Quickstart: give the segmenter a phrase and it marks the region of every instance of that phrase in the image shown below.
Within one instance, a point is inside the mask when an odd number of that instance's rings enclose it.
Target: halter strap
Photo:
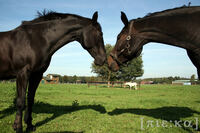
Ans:
[[[131,38],[131,34],[133,25],[133,22],[130,22],[130,26],[129,30],[128,35],[126,38],[127,41],[131,40],[132,36]]]
[[[110,52],[110,56],[118,63],[116,64],[122,65],[123,63],[119,61],[115,54],[111,53]]]
[[[133,24],[134,22],[133,21],[131,22],[130,23],[129,35],[131,35]]]
[[[120,52],[118,56],[122,54],[126,49],[129,54],[131,53],[131,52],[129,48],[130,48],[130,42],[129,41],[131,40],[132,36],[131,35],[133,24],[133,22],[130,22],[130,28],[128,34],[128,36],[126,38],[127,44]],[[112,53],[110,53],[110,56],[120,65],[124,64],[123,63],[119,61],[117,57],[115,57],[117,56]]]
[[[126,48],[128,52],[130,55],[131,52],[129,48],[130,48],[130,42],[129,42],[132,38],[131,34],[133,25],[133,22],[130,22],[130,25],[128,35],[126,38],[127,44],[125,48],[120,51],[123,52]]]

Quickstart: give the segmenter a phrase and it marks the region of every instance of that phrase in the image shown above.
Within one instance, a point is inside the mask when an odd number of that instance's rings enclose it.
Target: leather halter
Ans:
[[[130,22],[130,28],[128,34],[127,38],[126,36],[127,46],[126,44],[125,48],[122,49],[119,54],[120,55],[126,50],[127,50],[129,55],[131,52],[130,48],[129,50],[130,46],[130,41],[132,38],[131,34],[133,25],[133,22]],[[112,53],[110,53],[110,56],[120,65],[124,64],[118,60],[116,56],[117,55],[115,55]]]
[[[131,34],[133,25],[133,22],[130,22],[130,26],[129,30],[128,35],[126,38],[127,44],[125,48],[120,51],[120,53],[124,52],[125,49],[127,49],[129,55],[131,52],[130,48],[129,50],[130,46],[130,41],[132,38]]]

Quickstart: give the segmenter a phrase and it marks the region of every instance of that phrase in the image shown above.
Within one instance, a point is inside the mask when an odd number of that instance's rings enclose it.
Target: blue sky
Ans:
[[[20,25],[22,20],[33,20],[36,16],[36,12],[44,9],[51,10],[64,13],[69,13],[76,14],[87,17],[91,18],[94,12],[98,11],[99,15],[98,22],[101,24],[105,43],[106,45],[108,43],[114,45],[116,41],[117,34],[120,32],[123,27],[123,25],[120,19],[120,11],[124,11],[129,19],[145,16],[147,13],[152,12],[160,11],[171,8],[178,7],[183,5],[187,5],[189,1],[191,2],[193,6],[200,5],[200,0],[116,0],[117,1],[111,0],[0,0],[0,31],[6,31],[11,30]],[[191,62],[188,57],[185,50],[180,48],[170,46],[156,43],[149,43],[144,46],[143,52],[143,56],[144,74],[142,78],[153,77],[174,76],[189,77],[193,74],[197,75],[196,74],[196,69]],[[45,73],[45,75],[49,73],[55,73],[63,75],[72,75],[87,76],[96,75],[93,73],[91,73],[91,64],[93,59],[81,46],[78,42],[73,42],[68,44],[59,50],[54,54],[50,65],[48,69]]]

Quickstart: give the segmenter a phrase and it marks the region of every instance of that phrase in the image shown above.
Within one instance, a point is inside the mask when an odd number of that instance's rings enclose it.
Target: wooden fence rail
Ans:
[[[109,87],[114,87],[118,85],[120,85],[120,87],[123,87],[123,84],[126,82],[116,81],[91,81],[87,82],[89,88],[91,85],[95,85],[97,87],[99,85],[107,85]]]

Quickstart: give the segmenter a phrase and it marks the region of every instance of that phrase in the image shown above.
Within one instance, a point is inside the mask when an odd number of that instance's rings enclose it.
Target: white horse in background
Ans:
[[[137,90],[138,88],[137,87],[137,83],[135,82],[126,82],[124,85],[124,87],[129,86],[130,90],[134,85],[134,89]]]

